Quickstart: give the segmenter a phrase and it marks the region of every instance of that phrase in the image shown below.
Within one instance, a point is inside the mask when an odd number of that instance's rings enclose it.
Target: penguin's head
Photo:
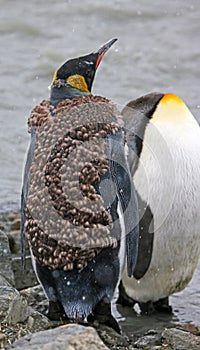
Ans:
[[[137,164],[137,158],[140,154],[142,150],[143,142],[144,135],[146,127],[155,113],[158,106],[164,95],[163,93],[150,93],[131,101],[126,105],[122,111],[123,119],[124,121],[127,144],[132,151],[132,164]],[[130,157],[130,151],[129,153],[129,159]]]
[[[75,96],[85,94],[90,94],[96,71],[103,57],[110,47],[115,43],[117,39],[112,39],[98,50],[94,52],[87,55],[69,60],[62,65],[59,69],[55,71],[52,82],[50,88],[51,94],[51,98],[55,89],[59,89],[65,87],[66,92],[66,87],[73,90]],[[69,97],[70,96],[62,96],[62,99]],[[71,97],[73,99],[73,92]]]
[[[135,127],[140,128],[138,127],[146,126],[149,122],[153,123],[158,122],[172,123],[175,125],[179,124],[183,124],[184,121],[194,119],[191,113],[183,101],[176,95],[172,93],[165,93],[167,94],[153,92],[143,96],[129,102],[122,111],[123,117],[126,123],[126,127],[129,128]]]
[[[184,102],[176,95],[172,93],[165,93],[167,94],[153,92],[138,98],[138,99],[130,101],[124,108],[122,112],[125,128],[127,144],[132,151],[132,157],[129,153],[129,159],[131,156],[133,169],[136,169],[137,162],[136,160],[140,155],[142,150],[145,133],[148,124],[155,126],[159,130],[168,130],[169,126],[171,131],[174,130],[177,135],[177,127],[179,127],[179,132],[183,132],[184,129],[187,130],[188,123],[194,122],[194,118]]]
[[[155,113],[153,113],[151,117],[151,121],[152,123],[161,122],[169,123],[173,125],[174,127],[178,125],[183,126],[185,122],[189,122],[195,118],[193,116],[186,105],[181,98],[176,95],[173,93],[165,93],[159,102],[156,108]]]

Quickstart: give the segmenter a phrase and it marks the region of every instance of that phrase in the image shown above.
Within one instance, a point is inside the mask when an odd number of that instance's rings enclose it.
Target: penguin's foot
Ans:
[[[171,315],[172,311],[172,307],[169,304],[169,298],[167,297],[165,298],[159,299],[158,301],[154,302],[150,301],[145,303],[139,303],[139,304],[141,311],[142,314],[150,315],[154,313],[155,312],[170,313]]]
[[[154,303],[151,301],[144,303],[138,303],[141,311],[141,314],[146,315],[151,315],[155,312]]]
[[[47,315],[48,318],[53,321],[57,321],[63,319],[61,320],[66,320],[68,319],[65,313],[64,309],[62,305],[59,301],[54,302],[54,301],[49,300],[49,307]]]
[[[119,286],[119,296],[117,302],[117,304],[119,304],[123,306],[127,306],[133,308],[135,304],[139,303],[138,304],[140,308],[142,314],[149,315],[150,315],[157,311],[157,312],[172,313],[172,308],[169,304],[169,299],[168,297],[157,300],[159,301],[154,302],[150,301],[145,303],[141,303],[136,301],[127,295],[127,294],[121,280]]]
[[[170,304],[169,306],[169,297],[164,298],[160,299],[159,300],[153,303],[153,305],[156,311],[167,313],[172,313],[172,308]]]
[[[118,299],[116,303],[121,305],[124,306],[133,307],[137,302],[135,300],[128,296],[122,283],[122,280],[119,285],[119,295]]]
[[[93,314],[90,314],[87,319],[89,323],[94,324],[94,326],[100,324],[104,324],[109,327],[113,329],[118,333],[120,334],[121,332],[121,330],[118,323],[111,313],[111,305],[110,300],[106,297],[104,297],[96,306],[93,310]]]

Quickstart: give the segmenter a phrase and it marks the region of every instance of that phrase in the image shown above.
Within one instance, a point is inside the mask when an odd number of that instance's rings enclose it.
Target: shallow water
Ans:
[[[51,82],[53,73],[66,59],[88,53],[94,50],[111,38],[118,37],[118,41],[105,57],[99,68],[92,92],[106,96],[121,105],[132,99],[151,91],[174,92],[184,100],[198,120],[200,122],[200,90],[199,77],[200,55],[199,37],[200,29],[200,3],[195,0],[170,0],[166,2],[155,0],[151,2],[147,0],[134,1],[130,0],[121,1],[117,0],[55,1],[51,0],[44,2],[37,0],[29,2],[22,0],[18,2],[17,7],[14,0],[0,0],[0,45],[1,49],[0,62],[1,66],[0,107],[0,157],[1,161],[0,184],[0,211],[19,209],[19,203],[22,173],[25,155],[29,139],[27,132],[27,119],[32,108],[43,99],[48,97],[47,87]],[[182,321],[192,321],[200,324],[199,267],[190,285],[182,292],[172,298],[176,316]]]
[[[150,316],[140,315],[139,310],[136,305],[136,312],[127,307],[118,306],[116,316],[118,316],[118,319],[123,332],[133,339],[138,336],[142,335],[148,331],[153,329],[158,331],[163,329],[165,327],[172,327],[175,325],[188,322],[200,326],[200,280],[200,263],[195,272],[192,280],[189,284],[184,290],[180,292],[175,294],[169,298],[170,304],[172,306],[173,310],[172,314],[160,313],[156,313]]]

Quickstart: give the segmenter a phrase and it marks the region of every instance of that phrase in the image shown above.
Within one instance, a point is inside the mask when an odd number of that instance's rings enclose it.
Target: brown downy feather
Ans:
[[[112,229],[112,218],[106,210],[102,197],[96,193],[94,186],[99,180],[101,175],[105,174],[108,169],[108,161],[106,155],[106,137],[110,134],[114,133],[120,128],[117,122],[118,111],[107,99],[97,96],[84,96],[70,100],[65,100],[58,104],[57,108],[53,108],[48,101],[44,101],[33,109],[28,121],[29,131],[33,126],[36,131],[36,142],[34,156],[30,171],[30,180],[26,211],[26,235],[35,258],[41,265],[45,265],[52,269],[59,269],[68,270],[76,267],[81,269],[100,252],[103,247],[115,247],[119,238],[114,236]]]

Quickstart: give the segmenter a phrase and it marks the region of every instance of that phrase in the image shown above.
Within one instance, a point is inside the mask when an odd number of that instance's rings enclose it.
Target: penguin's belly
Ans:
[[[129,278],[125,272],[123,276],[123,282],[127,293],[130,297],[139,302],[156,301],[181,290],[188,284],[192,277],[198,262],[200,251],[198,242],[200,237],[198,233],[191,233],[191,237],[189,232],[179,230],[180,236],[169,230],[167,226],[170,222],[167,220],[165,225],[163,225],[162,229],[154,234],[154,242],[151,262],[148,270],[142,278],[138,280],[134,278]]]
[[[154,235],[151,261],[148,270],[141,279],[129,278],[125,272],[123,275],[123,281],[127,294],[132,298],[140,302],[154,301],[166,297],[175,292],[182,290],[190,281],[199,259],[200,253],[200,164],[199,156],[200,152],[200,131],[194,128],[195,132],[191,133],[191,140],[186,140],[185,145],[182,138],[178,139],[176,143],[166,142],[167,136],[162,145],[158,144],[156,138],[149,138],[143,148],[140,163],[134,177],[136,188],[142,199],[150,206],[154,219]]]

